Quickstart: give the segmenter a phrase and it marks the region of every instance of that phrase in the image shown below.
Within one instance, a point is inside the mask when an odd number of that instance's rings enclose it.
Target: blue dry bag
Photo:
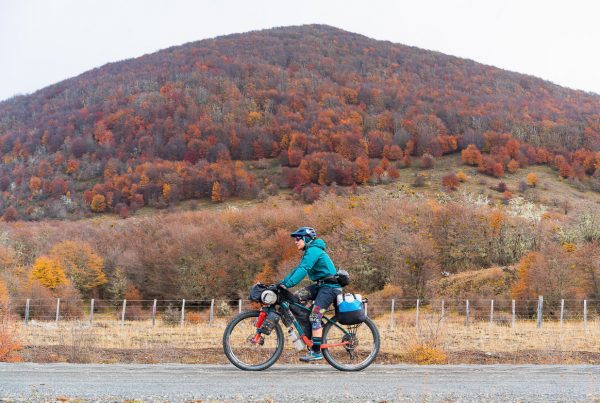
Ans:
[[[336,310],[336,315],[338,322],[344,325],[352,325],[364,322],[366,318],[362,296],[358,294],[345,293],[337,296],[335,308]]]

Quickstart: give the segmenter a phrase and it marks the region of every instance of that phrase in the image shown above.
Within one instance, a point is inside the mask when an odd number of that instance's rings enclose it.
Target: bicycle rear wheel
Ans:
[[[258,343],[252,341],[256,333],[256,324],[260,311],[250,311],[239,314],[231,321],[226,328],[223,337],[223,343],[224,353],[232,364],[243,370],[259,371],[268,368],[274,364],[280,356],[284,347],[284,337],[282,329],[279,325],[275,326],[270,335],[262,335]]]
[[[375,360],[380,348],[380,338],[378,330],[374,323],[371,319],[367,318],[363,323],[356,325],[339,325],[348,332],[346,333],[331,322],[328,322],[323,329],[323,344],[332,344],[346,342],[350,343],[346,345],[322,349],[324,358],[335,368],[342,371],[359,371],[367,367]]]

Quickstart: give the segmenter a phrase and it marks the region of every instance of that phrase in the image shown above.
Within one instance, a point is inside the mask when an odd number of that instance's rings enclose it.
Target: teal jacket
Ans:
[[[331,259],[325,251],[326,245],[322,239],[315,239],[306,246],[306,249],[301,261],[281,282],[286,288],[290,288],[296,285],[305,278],[307,273],[311,281],[317,281],[335,275],[337,271]],[[330,284],[327,283],[320,286],[325,287],[339,288],[339,284]]]

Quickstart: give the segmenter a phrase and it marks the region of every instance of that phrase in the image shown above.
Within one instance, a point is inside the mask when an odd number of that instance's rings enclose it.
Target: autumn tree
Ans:
[[[106,208],[106,201],[105,196],[100,194],[97,194],[93,196],[91,203],[91,207],[92,211],[97,212],[104,212]]]
[[[164,199],[164,200],[168,202],[170,200],[171,190],[171,185],[168,183],[164,183],[162,189],[162,195]]]
[[[421,158],[420,167],[423,169],[429,169],[433,168],[434,164],[434,160],[432,155],[428,154],[423,154],[423,156]]]
[[[459,185],[459,179],[456,174],[451,173],[446,175],[442,178],[442,186],[448,190],[453,191],[457,189]]]
[[[221,184],[217,181],[214,181],[212,187],[211,194],[211,198],[212,202],[217,203],[221,202],[223,201],[223,197],[221,188]]]
[[[391,269],[390,277],[392,280],[392,284],[396,284],[403,288],[405,298],[423,299],[426,295],[426,283],[436,277],[438,272],[439,264],[436,258],[435,247],[433,243],[426,234],[408,234],[402,238],[401,243],[397,249],[396,253],[400,254],[404,259],[398,259],[399,265]]]
[[[68,160],[67,162],[66,169],[66,173],[70,175],[75,173],[78,171],[79,167],[79,162],[76,160]]]
[[[3,217],[4,221],[9,222],[15,221],[18,219],[19,215],[17,209],[11,206],[7,207],[4,211]]]
[[[514,285],[512,291],[513,297],[523,299],[534,299],[542,295],[549,300],[558,300],[576,295],[585,296],[586,277],[581,264],[576,264],[577,256],[575,249],[569,245],[565,246],[554,244],[548,244],[539,252],[531,252],[525,255],[519,262],[517,269],[518,280]]]
[[[482,157],[481,153],[478,149],[474,144],[469,144],[466,149],[461,152],[461,157],[464,164],[476,166],[480,165],[482,161]]]
[[[527,180],[527,184],[531,187],[536,187],[538,183],[538,176],[534,173],[532,172],[528,174],[526,180]]]
[[[8,289],[5,282],[0,278],[0,320],[1,322],[8,313],[8,306],[9,298]]]
[[[518,162],[515,160],[513,159],[508,163],[507,168],[510,174],[511,173],[516,173],[520,166]]]
[[[365,157],[358,157],[355,162],[355,166],[354,177],[356,182],[362,184],[367,182],[370,176],[369,160]]]
[[[52,290],[58,287],[58,286],[68,284],[68,280],[65,274],[63,267],[61,267],[60,262],[47,256],[43,256],[36,259],[34,263],[33,268],[30,274],[30,280],[36,279],[44,286]]]
[[[49,254],[52,259],[59,263],[73,283],[80,291],[84,295],[91,295],[91,290],[108,282],[104,270],[104,260],[94,251],[90,245],[84,242],[78,242],[67,240],[56,245],[51,249]]]
[[[30,179],[29,184],[29,188],[33,194],[37,192],[41,189],[42,181],[39,177],[33,176]]]

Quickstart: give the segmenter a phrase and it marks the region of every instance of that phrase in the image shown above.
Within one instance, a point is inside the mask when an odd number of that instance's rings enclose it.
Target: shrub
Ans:
[[[22,359],[19,352],[22,348],[21,344],[17,341],[14,333],[7,325],[3,324],[0,327],[0,362],[20,362]]]
[[[421,187],[425,186],[426,178],[424,175],[417,174],[415,177],[413,184],[414,187]]]
[[[420,343],[418,344],[414,344],[409,347],[408,353],[408,357],[409,361],[418,364],[422,365],[439,364],[446,364],[448,360],[447,354],[440,348],[434,345],[427,343]]]
[[[10,222],[15,221],[18,219],[18,211],[13,207],[7,207],[4,212],[3,217],[6,222]]]
[[[520,166],[518,162],[515,160],[513,159],[508,163],[507,168],[510,173],[516,173]]]
[[[534,173],[529,173],[527,176],[527,184],[531,187],[536,187],[538,183],[538,178],[536,174]]]
[[[199,324],[203,322],[203,318],[199,312],[192,311],[194,312],[187,312],[185,318],[187,323],[194,324],[194,325]]]
[[[458,178],[455,174],[451,173],[447,175],[445,175],[442,179],[442,183],[443,187],[450,191],[453,191],[457,189],[459,185],[459,180]]]
[[[226,301],[222,301],[218,308],[217,314],[220,316],[227,316],[231,315],[232,311],[231,307]]]
[[[464,164],[476,166],[482,162],[482,156],[480,152],[477,147],[473,144],[469,144],[466,149],[461,152],[461,158]]]
[[[161,318],[164,324],[173,326],[174,325],[180,324],[181,318],[181,310],[173,307],[174,306],[170,305],[166,309],[161,316]]]
[[[434,164],[434,160],[432,155],[428,154],[424,154],[421,158],[420,167],[423,169],[429,169],[433,168]]]
[[[497,186],[493,189],[501,193],[503,193],[507,191],[508,189],[507,184],[503,182],[499,182]]]
[[[518,185],[519,192],[524,193],[528,188],[528,186],[526,182],[522,181],[520,181]]]

